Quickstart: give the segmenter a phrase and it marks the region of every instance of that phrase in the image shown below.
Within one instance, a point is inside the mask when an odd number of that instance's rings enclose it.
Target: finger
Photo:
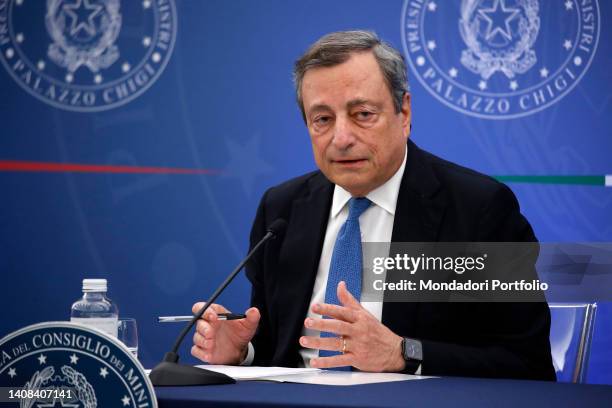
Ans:
[[[350,336],[352,333],[352,328],[351,324],[344,321],[333,319],[328,319],[307,318],[305,321],[304,326],[310,329],[332,333],[344,336]]]
[[[341,351],[343,347],[343,339],[338,337],[324,338],[312,336],[302,336],[300,339],[300,344],[304,347],[314,349],[333,351]]]
[[[198,347],[194,345],[191,349],[191,354],[195,357],[207,363],[210,359],[210,354],[204,351]]]
[[[326,316],[336,319],[351,323],[357,321],[357,316],[354,310],[343,306],[328,304],[314,304],[311,310],[315,313]]]
[[[204,307],[205,303],[206,302],[196,302],[192,307],[192,312],[194,315],[196,314]]]
[[[341,303],[345,306],[351,308],[361,309],[362,307],[360,303],[349,291],[344,281],[340,281],[337,287],[337,296]]]
[[[206,311],[202,317],[201,318],[209,320],[211,320],[212,316],[217,314],[216,313],[214,307],[216,305],[212,304]],[[204,302],[198,302],[193,305],[192,309],[192,313],[195,315],[199,314],[199,313],[206,303]]]
[[[213,339],[215,337],[216,333],[216,328],[208,322],[201,319],[196,323],[196,330],[199,334],[205,338],[209,339]]]
[[[217,313],[231,313],[231,311],[223,306],[219,304],[215,304],[213,303],[208,310],[212,310],[211,309]]]
[[[218,315],[216,311],[212,308],[212,306],[211,304],[211,308],[207,309],[206,311],[201,318],[202,319],[209,322],[216,322],[218,319]]]
[[[217,313],[227,313],[230,311],[221,305],[212,303],[206,312],[213,311]],[[199,313],[202,308],[206,305],[206,302],[196,302],[192,307],[192,312],[194,315]]]
[[[245,312],[246,318],[241,321],[245,328],[249,329],[250,330],[255,330],[257,327],[259,323],[261,316],[259,310],[255,307],[251,307]]]
[[[193,339],[194,345],[195,345],[207,352],[212,352],[214,348],[215,343],[214,339],[208,339],[196,332],[194,335]]]
[[[340,354],[335,356],[325,357],[321,357],[309,360],[311,367],[316,368],[327,368],[347,366],[352,366],[352,356],[349,354]]]
[[[193,336],[193,345],[197,346],[202,348],[203,346],[203,336],[202,336],[196,331]]]

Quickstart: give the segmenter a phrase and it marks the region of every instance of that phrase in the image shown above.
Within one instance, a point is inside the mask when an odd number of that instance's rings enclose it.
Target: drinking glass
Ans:
[[[118,322],[118,334],[117,338],[121,341],[136,358],[138,357],[138,341],[137,324],[135,318],[120,318]]]

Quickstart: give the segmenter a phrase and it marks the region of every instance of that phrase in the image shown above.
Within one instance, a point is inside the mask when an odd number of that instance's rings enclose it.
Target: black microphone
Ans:
[[[171,351],[165,354],[163,361],[156,366],[150,373],[149,376],[154,386],[208,385],[227,384],[235,383],[235,380],[227,375],[191,366],[178,364],[178,350],[182,342],[187,334],[195,324],[203,315],[210,305],[214,303],[217,298],[264,243],[283,234],[287,227],[287,222],[283,219],[279,218],[272,222],[268,228],[266,234],[252,249],[243,260],[230,274],[207,301],[204,305],[193,318],[184,328],[177,338]]]

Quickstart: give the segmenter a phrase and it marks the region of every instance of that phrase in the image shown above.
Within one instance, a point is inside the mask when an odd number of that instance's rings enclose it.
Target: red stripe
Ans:
[[[64,163],[42,162],[18,161],[0,161],[0,171],[11,172],[62,172],[85,173],[104,173],[127,174],[220,174],[221,171],[213,169],[196,169],[180,168],[158,167],[151,167],[116,165],[104,165],[86,164]]]

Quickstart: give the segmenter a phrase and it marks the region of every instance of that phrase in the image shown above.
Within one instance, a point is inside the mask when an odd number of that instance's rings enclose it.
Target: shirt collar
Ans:
[[[407,157],[407,149],[406,147],[404,158],[400,167],[393,176],[382,185],[368,193],[366,196],[372,203],[382,208],[390,214],[394,216],[400,187],[403,174],[405,169]],[[339,185],[335,185],[331,213],[334,219],[342,210],[351,198],[351,194]]]

